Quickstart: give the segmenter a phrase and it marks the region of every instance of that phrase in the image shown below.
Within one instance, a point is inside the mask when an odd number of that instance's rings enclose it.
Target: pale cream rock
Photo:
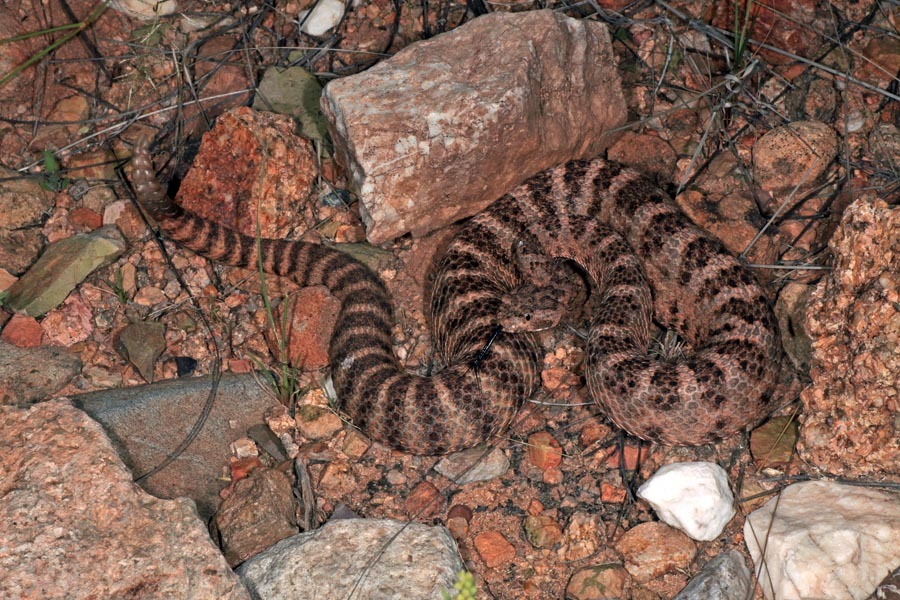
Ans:
[[[881,580],[900,563],[900,495],[878,490],[823,481],[795,483],[748,516],[744,528],[746,543],[755,565],[755,573],[765,595],[770,600],[797,600],[814,598],[818,600],[862,600],[869,597]]]

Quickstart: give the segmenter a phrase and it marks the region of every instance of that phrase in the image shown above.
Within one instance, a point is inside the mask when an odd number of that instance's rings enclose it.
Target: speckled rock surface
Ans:
[[[812,384],[800,394],[804,406],[799,451],[805,460],[830,473],[852,475],[886,473],[900,476],[900,398],[897,383],[900,372],[900,208],[889,209],[883,201],[859,200],[848,208],[830,244],[835,257],[834,271],[819,284],[812,296],[807,313],[806,329],[813,341]]]
[[[319,529],[283,540],[268,550],[256,555],[239,567],[238,573],[255,598],[270,600],[286,598],[353,598],[361,600],[378,600],[386,598],[440,598],[441,591],[451,591],[458,571],[463,568],[455,543],[446,528],[384,519],[342,519],[329,522]]]
[[[211,540],[191,501],[185,499],[163,500],[148,495],[133,483],[131,473],[124,467],[100,425],[65,401],[49,401],[25,410],[0,406],[0,538],[0,597],[53,599],[124,598],[142,599],[159,598],[244,600],[250,598]]]
[[[412,45],[361,74],[332,81],[326,86],[322,103],[339,159],[347,166],[352,186],[358,194],[369,241],[378,244],[409,232],[421,236],[442,226],[475,213],[531,175],[568,159],[596,157],[613,140],[603,133],[625,122],[626,111],[606,26],[601,23],[575,20],[547,10],[517,13],[495,13],[482,16],[450,32]]]
[[[204,136],[199,152],[179,189],[177,200],[187,209],[251,236],[257,236],[257,220],[262,237],[277,238],[286,237],[301,224],[297,216],[310,193],[316,176],[315,155],[309,142],[293,134],[294,124],[289,116],[252,110],[245,106],[221,115],[213,129]]]

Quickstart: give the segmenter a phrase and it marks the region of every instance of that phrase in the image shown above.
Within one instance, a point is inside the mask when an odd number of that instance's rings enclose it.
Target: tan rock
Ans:
[[[800,190],[812,188],[837,155],[838,147],[837,135],[832,128],[823,123],[812,121],[797,121],[774,129],[762,136],[753,147],[753,160],[754,174],[763,190],[789,192],[798,186]]]
[[[418,236],[477,212],[529,176],[568,159],[596,157],[613,139],[604,133],[623,123],[627,115],[607,29],[603,24],[572,19],[548,10],[516,13],[492,13],[476,19],[452,31],[412,45],[361,74],[332,81],[325,88],[322,103],[339,159],[347,166],[352,186],[362,200],[360,209],[371,243],[382,243],[410,231]]]
[[[805,460],[830,473],[854,476],[900,472],[900,394],[896,383],[900,367],[900,224],[900,209],[888,207],[883,201],[862,199],[850,206],[829,245],[835,256],[834,270],[815,289],[807,310],[806,329],[812,340],[813,353],[811,373],[813,383],[800,394],[804,408],[798,449]]]
[[[0,406],[0,445],[4,450],[4,460],[0,462],[0,481],[10,484],[0,496],[0,555],[0,596],[7,598],[39,598],[46,599],[151,597],[193,599],[217,598],[246,599],[250,597],[212,542],[191,501],[184,499],[164,500],[148,495],[133,483],[131,473],[125,468],[100,425],[66,402],[50,401],[25,410]]]
[[[530,462],[541,470],[545,470],[559,466],[562,460],[562,451],[559,442],[548,432],[539,432],[529,436],[527,455]]]
[[[687,569],[696,553],[696,547],[693,541],[681,532],[662,523],[645,521],[624,533],[615,546],[625,559],[625,567],[637,582],[647,582],[679,569]]]

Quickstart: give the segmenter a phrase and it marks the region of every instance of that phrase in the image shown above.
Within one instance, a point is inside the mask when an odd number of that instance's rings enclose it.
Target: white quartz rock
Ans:
[[[717,537],[734,515],[733,498],[725,471],[717,464],[705,462],[671,463],[661,468],[639,488],[637,495],[649,503],[662,521],[683,531],[690,537],[699,541],[710,541]]]
[[[749,515],[744,526],[745,541],[755,565],[754,571],[768,600],[822,599],[861,600],[868,597],[885,577],[900,563],[900,495],[877,490],[822,481],[794,484],[784,489],[780,495]]]
[[[298,20],[301,24],[300,31],[306,34],[314,36],[321,36],[333,28],[340,22],[345,10],[345,4],[343,0],[319,0],[308,16],[309,11],[302,11],[298,16]]]

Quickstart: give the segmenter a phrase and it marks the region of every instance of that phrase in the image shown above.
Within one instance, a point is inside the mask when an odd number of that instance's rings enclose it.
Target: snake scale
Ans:
[[[323,245],[284,240],[256,240],[185,211],[165,194],[155,175],[146,138],[134,148],[132,178],[138,200],[170,239],[204,256],[230,265],[255,267],[260,255],[265,271],[290,278],[302,286],[325,284],[341,304],[329,351],[338,406],[370,437],[402,451],[432,456],[472,446],[502,431],[539,385],[542,353],[534,333],[507,330],[498,319],[504,308],[502,299],[528,287],[528,274],[516,252],[517,244],[541,248],[549,256],[573,260],[593,281],[604,302],[591,320],[584,371],[591,396],[614,423],[639,438],[670,445],[698,445],[717,441],[761,420],[769,411],[782,356],[776,322],[758,281],[715,239],[694,225],[658,187],[636,172],[606,160],[573,161],[534,176],[467,221],[449,245],[435,271],[430,308],[434,339],[447,367],[428,377],[405,371],[391,346],[392,301],[378,276],[345,253]],[[680,334],[690,350],[678,357],[664,359],[649,354],[651,322],[655,319]]]

